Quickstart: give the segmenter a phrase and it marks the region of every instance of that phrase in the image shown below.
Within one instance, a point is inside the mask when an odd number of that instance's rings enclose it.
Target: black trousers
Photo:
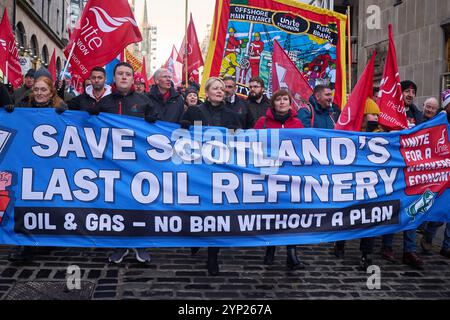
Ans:
[[[360,250],[362,253],[363,254],[372,254],[374,249],[374,238],[362,238],[360,241]],[[337,241],[336,243],[336,247],[343,250],[345,247],[345,245],[346,241]]]

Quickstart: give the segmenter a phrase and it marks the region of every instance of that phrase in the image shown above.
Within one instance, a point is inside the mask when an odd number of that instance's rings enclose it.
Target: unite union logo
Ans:
[[[95,16],[98,27],[105,33],[109,33],[114,31],[120,27],[127,22],[129,22],[133,25],[137,27],[137,24],[135,20],[129,17],[112,17],[103,9],[99,7],[95,6],[89,9],[89,10],[93,12]]]
[[[438,141],[437,148],[436,146],[435,152],[440,156],[442,156],[450,154],[450,152],[448,147],[446,144],[446,133],[447,129],[445,128],[442,133],[442,135],[440,139]]]
[[[0,44],[2,48],[6,51],[7,49],[7,45],[5,40],[4,39],[0,39]]]

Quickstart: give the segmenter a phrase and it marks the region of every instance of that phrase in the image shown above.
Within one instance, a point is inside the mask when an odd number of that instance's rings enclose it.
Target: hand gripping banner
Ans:
[[[234,132],[215,127],[193,127],[188,131],[173,124],[161,122],[150,124],[138,118],[105,114],[90,117],[86,112],[67,111],[60,116],[52,109],[36,109],[18,108],[11,115],[0,108],[0,244],[48,246],[119,247],[257,246],[316,243],[376,236],[415,228],[425,221],[450,221],[450,192],[449,188],[450,160],[449,126],[443,114],[413,129],[390,133],[364,133],[315,129],[253,130]]]
[[[311,87],[321,84],[329,85],[335,89],[335,100],[338,105],[345,105],[346,94],[345,41],[346,16],[338,13],[291,0],[217,0],[208,54],[203,77],[203,83],[211,76],[235,77],[238,85],[238,94],[248,97],[249,89],[248,85],[251,77],[259,76],[265,81],[268,92],[272,93],[272,71],[273,65],[272,58],[274,51],[274,41],[277,40],[293,62],[308,81]]]

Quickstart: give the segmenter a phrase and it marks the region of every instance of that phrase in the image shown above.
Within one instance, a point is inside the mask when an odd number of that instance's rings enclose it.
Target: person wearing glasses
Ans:
[[[249,91],[247,103],[248,104],[248,108],[250,112],[252,117],[255,121],[260,118],[266,116],[267,111],[271,106],[270,101],[264,93],[265,87],[264,80],[259,77],[252,77],[249,82]]]
[[[156,70],[153,77],[155,84],[150,89],[148,96],[158,115],[158,120],[175,123],[179,123],[181,121],[184,111],[184,100],[181,94],[174,89],[172,83],[172,78],[168,69],[161,68]]]

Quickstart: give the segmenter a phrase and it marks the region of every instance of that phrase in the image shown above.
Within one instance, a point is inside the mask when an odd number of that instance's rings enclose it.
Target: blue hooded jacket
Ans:
[[[337,105],[333,104],[332,106],[327,109],[323,109],[319,104],[313,94],[309,100],[311,106],[301,108],[298,112],[298,117],[301,121],[305,128],[312,128],[334,129],[336,123],[340,115],[340,111]],[[311,115],[311,111],[315,114]]]

